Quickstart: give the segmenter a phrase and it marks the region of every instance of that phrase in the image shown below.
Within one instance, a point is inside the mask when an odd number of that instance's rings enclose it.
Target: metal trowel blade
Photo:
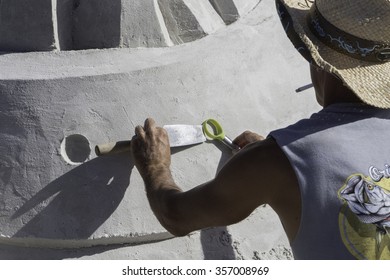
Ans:
[[[197,144],[207,141],[203,133],[202,126],[200,125],[165,125],[163,128],[167,131],[170,143],[170,147],[175,147],[191,145]]]

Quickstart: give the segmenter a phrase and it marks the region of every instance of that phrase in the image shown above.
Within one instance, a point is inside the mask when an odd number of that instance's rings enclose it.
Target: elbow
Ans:
[[[170,233],[176,237],[182,237],[187,235],[191,232],[183,222],[177,217],[176,213],[167,213],[162,217],[160,217],[159,221],[162,226]]]
[[[182,228],[175,226],[164,226],[165,229],[171,234],[176,237],[182,237],[187,235],[192,231],[183,230]]]
[[[164,206],[162,207],[163,211],[161,211],[160,215],[156,215],[159,221],[164,228],[170,233],[176,237],[180,237],[188,235],[192,231],[190,227],[191,223],[189,220],[184,217],[183,213],[180,209],[179,205],[180,193],[173,193],[164,199]]]

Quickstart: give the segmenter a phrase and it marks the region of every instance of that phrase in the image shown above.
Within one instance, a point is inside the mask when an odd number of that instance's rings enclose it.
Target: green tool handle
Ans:
[[[239,150],[240,148],[238,145],[234,144],[232,140],[227,136],[226,136],[222,127],[215,119],[206,119],[208,120],[204,121],[202,125],[203,131],[206,137],[212,140],[219,140],[232,150]],[[209,125],[213,130],[214,131],[209,131]]]

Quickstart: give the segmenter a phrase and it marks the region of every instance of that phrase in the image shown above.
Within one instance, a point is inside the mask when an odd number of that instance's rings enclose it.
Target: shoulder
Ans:
[[[294,184],[296,180],[295,174],[287,158],[284,153],[273,138],[269,137],[267,139],[253,143],[245,147],[232,158],[221,171],[221,173],[216,177],[225,180],[233,180],[233,178],[239,178],[242,185],[242,190],[258,198],[258,204],[272,204],[278,200],[280,196],[280,192],[286,190],[286,184]]]
[[[268,175],[263,175],[272,178],[276,175],[280,175],[290,170],[291,166],[287,158],[282,150],[277,143],[272,137],[269,137],[264,140],[253,143],[249,145],[240,151],[237,155],[239,160],[244,162],[247,164],[253,164],[257,167],[267,171]],[[258,171],[264,174],[264,171]]]

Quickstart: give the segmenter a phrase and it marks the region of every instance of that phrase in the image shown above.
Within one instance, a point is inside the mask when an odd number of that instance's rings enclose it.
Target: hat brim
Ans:
[[[311,31],[307,24],[307,18],[311,5],[313,1],[291,0],[276,0],[276,4],[281,17],[287,17],[292,21],[285,24],[284,28],[291,41],[307,60],[312,60],[319,66],[325,70],[338,76],[348,88],[350,88],[362,101],[370,105],[381,108],[390,108],[390,62],[382,63],[378,63],[359,60],[338,52],[322,43]],[[302,44],[306,48],[303,52]],[[288,13],[288,15],[283,15],[280,13]]]

